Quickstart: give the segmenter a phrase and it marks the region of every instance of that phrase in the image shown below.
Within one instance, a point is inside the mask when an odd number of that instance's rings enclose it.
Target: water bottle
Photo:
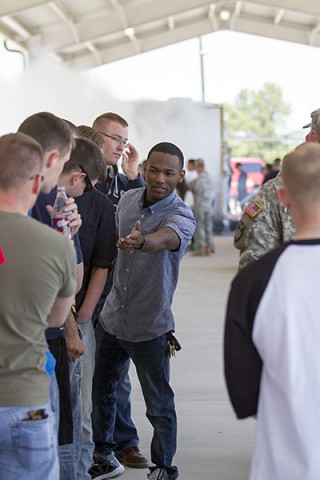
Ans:
[[[73,236],[71,230],[69,226],[68,217],[69,212],[63,212],[62,210],[68,197],[67,197],[64,186],[60,186],[62,187],[57,187],[57,193],[53,207],[54,213],[51,215],[52,227],[62,234],[68,238],[73,242]]]

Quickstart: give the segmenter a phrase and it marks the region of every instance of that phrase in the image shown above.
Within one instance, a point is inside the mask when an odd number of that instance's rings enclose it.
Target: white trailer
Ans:
[[[150,100],[130,102],[130,108],[126,109],[127,117],[130,127],[130,140],[138,149],[141,161],[145,159],[151,147],[157,143],[167,141],[176,144],[183,151],[186,161],[190,158],[202,158],[205,162],[205,166],[212,179],[215,191],[214,216],[215,222],[221,221],[223,217],[224,194],[223,139],[223,109],[221,105],[194,102],[188,99],[172,99],[166,102]]]

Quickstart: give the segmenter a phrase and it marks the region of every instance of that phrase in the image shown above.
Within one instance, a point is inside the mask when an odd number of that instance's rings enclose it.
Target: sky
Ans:
[[[259,90],[265,82],[273,82],[282,89],[284,98],[292,107],[287,126],[287,133],[298,130],[309,121],[311,111],[320,107],[319,89],[320,83],[320,49],[318,48],[227,31],[220,31],[202,37],[205,91],[205,100],[211,103],[222,104],[226,102],[232,103],[241,89]],[[201,101],[202,97],[199,46],[199,38],[149,52],[93,69],[82,75],[81,80],[82,88],[87,91],[91,89],[104,90],[112,97],[122,102],[145,98],[165,101],[170,98],[183,97]],[[21,57],[17,54],[10,54],[0,49],[0,75],[2,98],[6,96],[6,83],[11,94],[18,93],[18,98],[26,98],[25,81],[22,88],[17,79],[21,73]],[[69,82],[74,90],[76,74],[61,70],[62,67],[48,66],[47,73],[48,80],[41,81],[49,86],[47,90],[52,98],[62,92],[60,81],[62,77],[66,90]],[[24,97],[19,96],[20,90],[24,92]]]

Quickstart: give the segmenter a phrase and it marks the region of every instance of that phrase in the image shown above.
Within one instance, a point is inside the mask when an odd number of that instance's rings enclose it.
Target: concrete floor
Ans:
[[[182,262],[179,282],[174,301],[174,311],[176,322],[176,334],[183,348],[172,361],[171,382],[175,395],[178,420],[178,447],[174,462],[179,468],[181,480],[244,480],[248,479],[255,424],[253,419],[238,421],[231,408],[224,383],[222,351],[224,314],[229,285],[236,271],[238,256],[232,245],[232,235],[215,237],[216,253],[209,257],[194,257],[188,252]],[[131,378],[133,386],[132,397],[132,415],[140,436],[140,449],[150,459],[149,449],[152,430],[145,416],[145,407],[134,369],[132,367]],[[120,477],[124,480],[136,480],[145,479],[148,470],[126,468],[125,473]]]

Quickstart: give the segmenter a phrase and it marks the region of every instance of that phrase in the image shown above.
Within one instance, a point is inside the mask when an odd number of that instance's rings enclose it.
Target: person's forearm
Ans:
[[[62,326],[65,322],[71,308],[74,296],[69,297],[57,297],[54,303],[48,316],[48,323],[49,327],[58,327]]]
[[[79,323],[83,323],[89,320],[92,316],[94,310],[103,292],[108,276],[108,269],[106,268],[93,267],[87,290],[82,304],[77,314],[77,319]]]
[[[67,318],[65,324],[66,344],[69,358],[74,362],[75,362],[77,358],[84,354],[84,346],[82,341],[79,335],[77,324],[75,320],[72,312],[70,311]]]
[[[78,330],[76,322],[73,314],[71,310],[70,311],[64,325],[65,327],[66,334],[70,336],[78,335]]]
[[[179,248],[180,244],[180,240],[177,234],[171,229],[167,227],[164,227],[157,232],[149,234],[144,234],[141,232],[138,248],[139,249],[146,253],[154,253],[159,252],[165,250],[175,250]]]
[[[76,264],[76,293],[78,293],[81,288],[83,280],[83,275],[84,271],[83,262]]]

